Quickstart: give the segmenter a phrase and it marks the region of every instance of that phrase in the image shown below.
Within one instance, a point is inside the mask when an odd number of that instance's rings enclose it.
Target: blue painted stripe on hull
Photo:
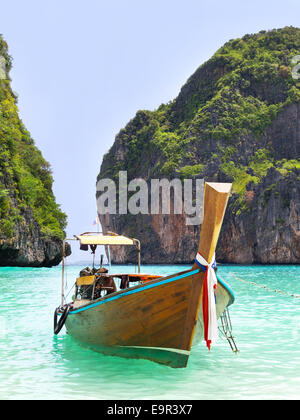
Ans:
[[[149,289],[165,284],[182,279],[183,278],[188,277],[195,274],[199,272],[198,268],[197,270],[190,271],[187,273],[164,280],[161,281],[153,284],[150,284],[140,288],[132,290],[128,290],[128,291],[118,295],[114,296],[113,296],[102,301],[99,301],[84,307],[73,310],[69,312],[69,316],[83,311],[100,305],[123,297],[129,295],[133,294]]]

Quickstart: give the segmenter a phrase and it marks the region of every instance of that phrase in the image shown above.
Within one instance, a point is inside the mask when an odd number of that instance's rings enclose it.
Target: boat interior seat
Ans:
[[[104,275],[95,275],[96,280],[95,282],[94,295],[94,299],[97,298],[101,297],[103,289],[105,292],[106,290],[106,294],[110,294],[116,292],[117,288],[114,280],[112,276]]]

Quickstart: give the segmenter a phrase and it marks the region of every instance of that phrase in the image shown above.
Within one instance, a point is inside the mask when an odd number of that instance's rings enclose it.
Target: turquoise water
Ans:
[[[248,282],[264,284],[269,288],[286,291],[300,295],[300,266],[224,266],[220,265],[217,273],[228,283],[235,293],[236,301],[230,308],[230,312],[234,335],[240,352],[234,355],[225,339],[220,338],[214,348],[209,352],[203,343],[193,349],[187,369],[174,369],[143,360],[131,360],[101,355],[78,345],[63,329],[58,336],[53,336],[53,311],[60,304],[61,268],[0,268],[0,399],[194,399],[300,399],[300,299],[267,290],[238,280],[231,273]],[[189,268],[185,266],[143,266],[142,272],[169,274]],[[70,289],[81,267],[69,266],[67,270],[67,282]],[[134,266],[113,268],[117,271],[134,271]]]

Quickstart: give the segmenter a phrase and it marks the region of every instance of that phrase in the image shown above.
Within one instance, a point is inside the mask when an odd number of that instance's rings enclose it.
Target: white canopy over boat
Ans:
[[[138,246],[140,242],[136,239],[127,237],[111,232],[106,233],[108,234],[99,233],[88,232],[78,235],[74,235],[75,238],[79,240],[82,245],[134,245]]]

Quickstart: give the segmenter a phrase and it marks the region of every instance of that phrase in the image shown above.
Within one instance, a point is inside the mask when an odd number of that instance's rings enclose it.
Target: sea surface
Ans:
[[[240,353],[233,353],[227,341],[221,335],[215,347],[208,351],[203,342],[193,349],[186,369],[174,369],[144,360],[132,360],[102,355],[84,348],[67,335],[64,327],[58,336],[53,335],[53,311],[60,303],[61,279],[61,267],[47,268],[0,268],[0,399],[97,399],[101,400],[120,399],[124,400],[145,399],[187,399],[191,400],[214,399],[230,400],[249,399],[300,399],[300,266],[249,266],[219,265],[218,273],[230,286],[235,294],[235,301],[230,310],[233,332]],[[164,274],[175,273],[189,268],[188,266],[142,266],[142,272]],[[70,265],[66,271],[68,300],[72,300],[72,286],[82,266]],[[114,272],[135,272],[135,266],[114,266]]]

